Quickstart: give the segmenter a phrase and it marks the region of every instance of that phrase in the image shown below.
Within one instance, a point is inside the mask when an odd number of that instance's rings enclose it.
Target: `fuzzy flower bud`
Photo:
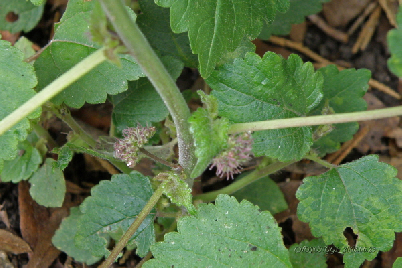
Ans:
[[[148,139],[154,135],[156,131],[155,127],[143,127],[139,125],[133,128],[128,128],[123,130],[123,134],[124,138],[117,141],[114,145],[115,153],[114,151],[114,156],[119,159],[123,160],[131,169],[135,166],[138,160],[138,150],[142,147],[147,143]]]
[[[210,168],[216,167],[217,169],[216,174],[221,177],[226,174],[226,178],[229,179],[230,176],[233,180],[233,174],[237,174],[240,173],[241,166],[251,160],[253,140],[250,132],[246,132],[248,133],[236,134],[229,136],[228,143],[228,147],[216,157],[212,160],[212,164]]]

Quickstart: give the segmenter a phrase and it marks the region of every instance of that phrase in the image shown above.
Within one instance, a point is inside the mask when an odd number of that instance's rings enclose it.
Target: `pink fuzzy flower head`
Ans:
[[[139,148],[143,147],[147,143],[148,139],[154,135],[156,131],[155,127],[143,127],[140,125],[134,128],[128,128],[123,130],[123,134],[124,138],[117,141],[114,145],[115,153],[114,151],[114,156],[119,159],[123,160],[131,169],[135,166],[138,160],[138,154]]]
[[[216,167],[217,169],[216,173],[219,177],[223,177],[226,173],[226,178],[229,179],[229,177],[233,179],[233,175],[240,173],[241,166],[251,160],[253,140],[250,132],[246,132],[246,133],[230,135],[228,141],[228,147],[216,157],[212,160],[212,164],[210,168]]]

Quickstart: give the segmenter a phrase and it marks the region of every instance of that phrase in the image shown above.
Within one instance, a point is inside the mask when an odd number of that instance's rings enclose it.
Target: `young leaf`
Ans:
[[[63,171],[68,165],[71,161],[73,157],[74,153],[72,149],[70,148],[69,143],[67,143],[60,149],[54,152],[58,154],[58,159],[55,166],[61,170]]]
[[[396,232],[400,232],[402,228],[400,224],[402,220],[402,182],[395,177],[397,172],[395,168],[387,164],[378,162],[378,156],[370,155],[353,162],[339,166],[319,176],[309,177],[304,180],[296,195],[300,202],[298,206],[298,216],[302,221],[309,222],[313,235],[322,238],[327,245],[332,244],[339,248],[341,253],[344,253],[344,261],[347,267],[358,267],[365,259],[372,260],[381,251],[387,251],[392,247]],[[349,247],[343,232],[348,227],[352,228],[353,232],[358,236],[355,248],[364,250],[354,252],[346,251]]]
[[[291,28],[292,24],[300,23],[304,21],[306,16],[320,12],[322,8],[322,3],[330,1],[328,0],[311,0],[307,1],[303,0],[289,0],[290,4],[289,9],[284,13],[278,13],[274,21],[270,24],[265,23],[259,36],[260,39],[268,40],[271,35],[286,35],[290,33]]]
[[[61,207],[63,202],[66,190],[66,186],[63,173],[60,169],[54,167],[56,163],[52,158],[47,158],[43,166],[36,172],[33,175],[29,181],[31,185],[30,189],[30,193],[33,199],[39,204],[48,207]]]
[[[371,75],[370,71],[366,69],[354,70],[356,69],[347,69],[340,72],[335,65],[330,65],[320,69],[317,71],[322,74],[324,78],[323,91],[324,96],[320,104],[309,114],[320,114],[326,103],[337,113],[345,113],[350,112],[363,111],[367,109],[367,102],[362,98],[367,91],[368,87],[368,82]],[[319,154],[321,156],[335,151],[340,148],[340,143],[351,139],[358,129],[358,123],[346,123],[342,124],[334,124],[335,129],[332,132],[316,141],[313,146]]]
[[[258,36],[262,27],[263,21],[269,22],[273,20],[277,12],[282,12],[286,11],[289,5],[289,0],[275,0],[267,1],[263,0],[245,1],[233,1],[229,0],[215,1],[211,0],[205,1],[196,1],[154,0],[159,5],[165,7],[170,7],[170,22],[173,32],[179,33],[187,31],[193,53],[198,54],[200,74],[206,78],[210,75],[216,64],[223,55],[236,49],[245,36],[251,40]]]
[[[292,55],[286,60],[271,52],[267,52],[262,59],[254,53],[248,53],[245,59],[236,59],[232,65],[227,64],[217,70],[206,80],[213,90],[212,95],[217,97],[219,104],[219,114],[234,123],[239,123],[306,116],[320,101],[322,97],[321,91],[323,80],[321,73],[315,73],[311,63],[305,63],[296,55]],[[253,153],[257,156],[264,155],[286,161],[302,158],[310,149],[312,142],[312,132],[311,127],[302,127],[274,130],[260,131],[253,133],[254,141]]]
[[[101,46],[89,40],[89,18],[94,5],[95,1],[76,0],[69,0],[67,8],[60,22],[55,27],[56,31],[51,44],[47,47],[36,61],[34,65],[37,72],[39,82],[37,89],[42,89],[59,76]],[[104,62],[67,88],[51,100],[56,104],[66,103],[69,107],[80,108],[85,102],[92,103],[101,103],[105,101],[108,94],[114,95],[122,92],[127,89],[127,80],[137,80],[140,76],[144,76],[140,68],[131,56],[127,54],[119,56],[122,66],[121,69],[109,62]]]
[[[153,0],[140,0],[139,2],[142,14],[138,16],[137,22],[142,31],[151,45],[158,54],[162,56],[170,55],[182,61],[186,67],[197,68],[198,62],[196,55],[192,54],[187,34],[184,33],[178,34],[173,33],[169,23],[169,10],[157,6]]]
[[[110,255],[107,246],[107,241],[103,235],[107,234],[111,235],[124,233],[132,223],[148,201],[153,192],[148,178],[138,172],[134,172],[130,174],[125,174],[113,175],[111,181],[103,181],[91,190],[91,196],[84,201],[80,207],[80,209],[83,214],[78,224],[78,229],[75,238],[76,244],[79,248],[89,250],[92,255],[100,257]],[[130,240],[128,246],[132,248],[136,243],[137,247],[137,254],[142,257],[146,255],[150,247],[155,241],[155,237],[153,225],[154,211],[148,215],[139,228]]]
[[[18,39],[18,41],[13,45],[24,53],[24,58],[28,58],[32,56],[36,53],[34,49],[32,47],[33,43],[28,39],[25,37],[23,36]],[[31,63],[33,63],[32,61]]]
[[[27,141],[21,141],[18,145],[19,154],[13,160],[5,161],[3,169],[1,173],[1,182],[11,182],[16,183],[22,180],[27,180],[38,168],[42,161],[42,158],[38,150],[34,147]]]
[[[12,33],[20,32],[21,31],[28,32],[34,28],[37,24],[42,16],[44,8],[44,5],[36,6],[30,2],[25,0],[11,0],[13,1],[5,0],[0,0],[0,30],[4,30],[9,31]],[[9,17],[12,13],[16,18]]]
[[[178,232],[172,232],[165,235],[164,242],[159,242],[150,248],[155,258],[145,263],[143,268],[162,267],[285,267],[292,267],[287,250],[283,244],[280,229],[271,214],[265,211],[259,211],[258,207],[247,201],[237,202],[235,198],[227,195],[219,195],[214,204],[200,204],[197,216],[182,217],[178,223]]]
[[[258,206],[261,210],[265,210],[269,211],[273,215],[288,209],[288,205],[286,201],[282,192],[274,181],[267,176],[256,181],[248,185],[232,194],[236,199],[240,201],[244,199]]]
[[[387,37],[387,38],[389,49],[391,53],[391,57],[388,61],[388,66],[391,71],[395,74],[400,77],[402,77],[402,49],[400,45],[402,42],[402,8],[399,8],[399,10],[397,14],[397,21],[398,27],[389,31]]]
[[[289,253],[291,262],[294,268],[302,268],[306,267],[313,268],[325,268],[327,267],[326,263],[326,259],[325,255],[330,252],[331,248],[328,246],[326,246],[322,239],[315,239],[310,241],[305,240],[298,244],[293,244],[289,249]]]
[[[24,61],[24,56],[22,52],[16,48],[11,46],[9,42],[0,40],[0,119],[2,119],[12,112],[32,97],[34,96],[35,92],[33,89],[37,84],[37,80],[32,66]],[[40,116],[40,109],[37,110],[17,124],[0,137],[0,172],[4,160],[13,160],[17,155],[18,151],[17,146],[19,141],[26,140],[30,126],[29,119],[33,119]]]
[[[83,215],[77,207],[73,207],[70,211],[70,216],[64,219],[52,239],[52,243],[53,243],[55,247],[71,256],[76,261],[85,263],[88,265],[94,264],[102,258],[98,257],[92,255],[88,250],[84,250],[80,249],[75,245],[74,240],[75,235],[77,231],[77,226],[80,219]]]

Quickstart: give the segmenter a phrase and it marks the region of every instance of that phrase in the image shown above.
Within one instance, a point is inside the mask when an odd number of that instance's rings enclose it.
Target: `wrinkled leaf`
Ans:
[[[258,207],[247,201],[237,202],[235,198],[227,195],[219,195],[214,204],[201,204],[196,216],[183,217],[178,222],[178,232],[172,232],[165,235],[164,242],[159,242],[150,248],[155,258],[144,263],[144,268],[159,267],[204,267],[291,267],[288,252],[283,243],[280,229],[271,214],[265,211],[259,211]]]
[[[61,170],[64,170],[68,165],[71,161],[73,157],[74,153],[70,146],[69,147],[69,143],[68,143],[65,145],[60,149],[55,152],[58,154],[58,159],[55,166]]]
[[[318,105],[322,97],[321,91],[323,80],[321,73],[315,73],[311,63],[305,63],[296,55],[292,55],[286,60],[271,52],[267,52],[262,59],[254,53],[248,53],[245,59],[236,59],[232,65],[227,64],[212,73],[207,82],[213,90],[212,95],[217,97],[219,104],[219,115],[227,118],[234,123],[239,123],[306,116],[314,107]],[[254,142],[253,151],[256,156],[264,155],[286,161],[300,159],[309,151],[312,144],[312,132],[311,127],[300,127],[274,130],[258,131],[253,134]]]
[[[43,13],[44,5],[40,5],[36,6],[30,2],[25,0],[0,0],[0,30],[6,30],[12,33],[20,32],[21,31],[28,32],[36,26],[40,19]],[[12,13],[15,18],[11,15]]]
[[[326,245],[333,244],[340,249],[340,253],[344,253],[344,261],[347,267],[358,267],[365,259],[370,260],[376,257],[379,251],[388,251],[393,245],[395,233],[402,230],[400,223],[402,219],[402,182],[395,177],[397,172],[395,168],[384,163],[378,162],[378,156],[370,155],[353,162],[339,166],[319,176],[305,178],[296,195],[300,202],[298,206],[298,216],[301,221],[308,222],[315,237],[322,237]],[[347,252],[343,249],[349,249],[348,242],[342,232],[349,226],[357,236],[356,248],[364,248],[365,251]]]

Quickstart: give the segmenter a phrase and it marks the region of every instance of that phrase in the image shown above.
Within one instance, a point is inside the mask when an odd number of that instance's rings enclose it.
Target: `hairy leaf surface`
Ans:
[[[327,267],[325,254],[330,254],[330,247],[325,245],[322,239],[316,239],[309,241],[305,240],[298,244],[293,244],[289,249],[289,253],[291,262],[294,268],[302,268],[306,267],[313,268],[325,268]]]
[[[34,66],[37,72],[39,82],[37,87],[39,91],[51,82],[100,47],[89,39],[89,18],[94,5],[94,1],[76,0],[69,0],[67,8],[60,22],[55,27],[56,31],[51,44],[47,47],[36,61]],[[109,62],[102,63],[80,79],[68,87],[51,101],[57,104],[65,103],[74,108],[80,108],[85,102],[92,103],[104,103],[108,94],[114,95],[127,90],[127,81],[137,80],[140,76],[144,76],[140,68],[131,56],[127,55],[120,55],[122,69]]]
[[[285,12],[289,5],[289,0],[273,0],[267,1],[263,0],[243,1],[219,0],[221,1],[211,0],[200,1],[194,0],[183,1],[169,0],[155,0],[157,4],[164,7],[170,7],[170,24],[173,32],[179,33],[187,31],[193,53],[198,54],[200,74],[205,78],[209,76],[219,60],[223,55],[236,49],[245,36],[250,40],[258,36],[261,30],[264,21],[270,22],[274,19],[277,12]]]
[[[232,65],[227,64],[215,71],[206,81],[214,89],[212,93],[219,100],[219,115],[227,118],[234,123],[239,123],[297,117],[302,117],[311,112],[314,107],[318,105],[322,97],[321,88],[322,90],[323,79],[321,73],[315,73],[311,63],[305,63],[296,55],[292,55],[286,60],[272,52],[267,52],[262,59],[254,53],[248,53],[245,59],[236,59]],[[253,134],[254,140],[253,153],[258,156],[264,155],[284,161],[299,159],[308,152],[312,143],[312,132],[311,127],[302,127],[274,130],[258,131]]]
[[[44,5],[35,6],[34,4],[28,1],[24,0],[0,0],[0,30],[4,30],[9,31],[12,33],[20,32],[21,31],[28,32],[34,28],[37,24],[41,18],[44,10]],[[15,21],[9,21],[6,17],[11,11],[16,16],[17,16]]]
[[[79,248],[89,250],[92,255],[100,257],[109,255],[105,234],[112,236],[119,236],[128,229],[150,198],[153,192],[148,178],[136,171],[130,174],[125,174],[113,175],[111,181],[103,181],[98,185],[92,188],[90,197],[85,200],[79,208],[83,214],[78,224],[78,229],[75,238],[76,244]],[[128,246],[132,248],[137,244],[137,255],[144,257],[149,250],[149,248],[155,241],[155,237],[153,224],[154,212],[153,210],[143,222],[130,240]]]
[[[235,198],[224,195],[219,195],[214,204],[200,204],[197,216],[182,217],[178,223],[178,232],[172,232],[165,235],[164,242],[159,242],[150,248],[155,258],[145,263],[144,268],[157,267],[189,267],[214,267],[292,267],[287,250],[284,246],[280,229],[271,214],[265,211],[259,211],[257,207],[247,201],[238,203]]]
[[[384,163],[378,162],[378,156],[370,155],[353,162],[339,166],[319,176],[309,177],[303,180],[303,184],[298,190],[296,195],[300,202],[298,206],[298,216],[302,221],[309,222],[314,237],[322,237],[327,245],[334,244],[344,255],[344,261],[347,267],[358,267],[366,259],[371,260],[376,257],[379,251],[387,251],[392,247],[396,232],[400,232],[402,228],[400,224],[402,217],[402,182],[395,177],[397,172],[395,168]],[[357,236],[356,248],[365,248],[365,251],[348,252],[344,249],[350,248],[343,232],[349,226]]]
[[[397,20],[398,28],[393,29],[389,31],[387,36],[388,46],[391,53],[391,58],[388,59],[388,66],[391,71],[395,74],[400,77],[402,77],[402,48],[400,44],[402,43],[402,8],[399,8],[399,10],[397,14]]]
[[[11,46],[9,42],[0,40],[0,119],[2,119],[11,113],[36,94],[33,89],[36,85],[37,81],[33,67],[24,61],[24,56],[22,52],[16,48]],[[28,119],[33,119],[40,116],[40,109],[37,110],[0,136],[0,172],[2,168],[4,160],[12,160],[17,156],[18,150],[17,146],[18,142],[26,139],[30,128],[30,124]]]
[[[327,104],[333,109],[335,113],[345,113],[350,112],[363,111],[367,109],[367,102],[362,98],[367,91],[368,87],[368,83],[371,75],[370,71],[366,69],[354,70],[356,69],[347,69],[342,71],[338,71],[337,66],[331,65],[317,70],[324,76],[323,92],[324,96],[320,104],[311,114],[320,114],[325,105]],[[335,128],[332,132],[316,141],[313,146],[319,154],[321,156],[335,151],[340,148],[340,143],[352,139],[359,127],[358,122],[353,123],[335,124]]]

